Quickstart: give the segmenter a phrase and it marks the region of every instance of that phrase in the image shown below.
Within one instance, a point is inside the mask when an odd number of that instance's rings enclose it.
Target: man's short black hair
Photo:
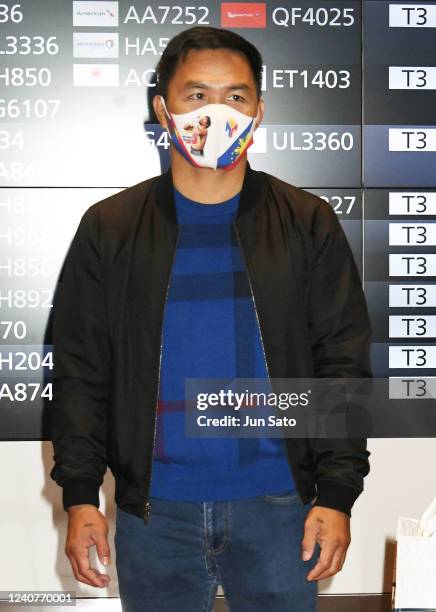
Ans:
[[[261,54],[253,44],[235,32],[225,29],[206,26],[195,26],[181,32],[172,38],[164,50],[157,67],[157,84],[158,94],[163,96],[166,100],[168,85],[177,68],[179,61],[183,61],[190,49],[211,49],[226,48],[244,54],[251,68],[256,86],[258,100],[261,96],[262,66],[263,60]]]

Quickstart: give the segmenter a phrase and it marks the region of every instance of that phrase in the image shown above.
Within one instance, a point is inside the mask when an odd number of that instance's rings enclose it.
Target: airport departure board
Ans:
[[[51,315],[55,288],[66,251],[84,211],[95,202],[168,169],[170,140],[153,113],[152,99],[156,91],[156,65],[172,36],[194,25],[229,28],[245,37],[257,47],[263,56],[262,94],[266,111],[248,154],[250,165],[325,198],[335,211],[347,235],[360,272],[373,326],[371,353],[374,378],[384,379],[413,422],[409,435],[436,436],[430,417],[436,380],[436,1],[406,2],[378,0],[270,1],[261,3],[188,1],[179,3],[116,1],[24,0],[20,2],[0,2],[0,175],[1,271],[0,300],[1,360],[0,435],[2,440],[46,438],[44,407],[52,398]],[[408,428],[393,429],[391,435],[409,436]]]

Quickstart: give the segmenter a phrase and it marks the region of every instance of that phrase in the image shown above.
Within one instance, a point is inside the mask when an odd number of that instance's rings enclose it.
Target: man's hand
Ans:
[[[345,513],[331,508],[320,506],[313,506],[306,517],[304,528],[304,536],[302,542],[302,560],[308,560],[312,557],[317,541],[322,549],[317,563],[307,575],[307,580],[320,580],[333,575],[342,569],[345,559],[348,547],[351,541],[350,530],[350,517]]]
[[[90,567],[88,548],[95,544],[100,561],[105,565],[110,565],[110,550],[107,539],[108,528],[106,519],[96,506],[89,504],[82,504],[68,507],[69,521],[65,552],[69,559],[75,576],[78,581],[97,587],[106,587],[110,581],[110,577]]]

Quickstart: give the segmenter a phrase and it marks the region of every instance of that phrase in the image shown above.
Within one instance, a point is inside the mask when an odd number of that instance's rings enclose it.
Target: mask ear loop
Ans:
[[[167,109],[164,99],[162,95],[159,96],[162,102],[167,118],[171,120],[171,117]],[[165,128],[167,132],[169,137],[171,138],[171,134],[167,126],[166,128]]]
[[[161,100],[165,111],[168,116],[168,111],[166,106],[165,101],[162,95],[159,96]]]

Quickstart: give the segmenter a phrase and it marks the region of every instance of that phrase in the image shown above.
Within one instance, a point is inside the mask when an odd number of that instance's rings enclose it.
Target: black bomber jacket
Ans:
[[[49,476],[63,488],[63,508],[78,504],[99,505],[99,489],[108,466],[115,477],[115,501],[122,509],[148,521],[151,510],[149,497],[162,345],[163,314],[179,230],[173,193],[171,166],[166,172],[129,187],[90,206],[83,214],[64,262],[53,304],[53,398],[49,408],[49,423],[55,462]],[[372,377],[369,354],[371,327],[359,272],[343,230],[334,210],[324,199],[262,171],[253,170],[247,162],[234,228],[243,254],[259,326],[269,377],[286,378],[335,377]],[[370,470],[366,438],[285,438],[287,455],[301,500],[340,510],[351,516],[351,508],[363,489],[363,480]]]

